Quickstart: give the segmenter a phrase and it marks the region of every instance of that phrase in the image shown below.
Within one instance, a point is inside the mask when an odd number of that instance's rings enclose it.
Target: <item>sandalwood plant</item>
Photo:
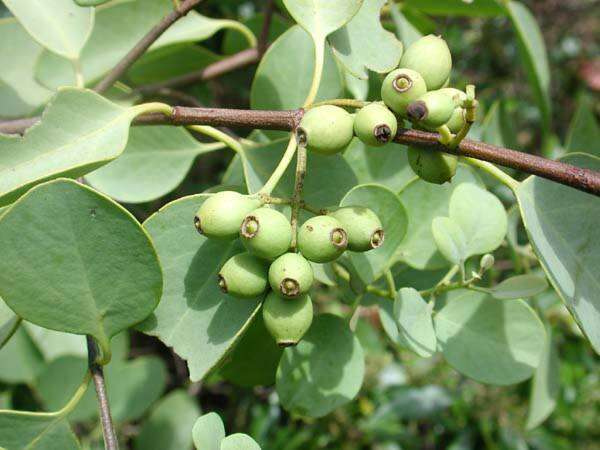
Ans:
[[[381,333],[398,358],[380,369],[395,367],[408,356],[424,364],[438,362],[468,382],[503,387],[527,382],[531,393],[522,429],[534,430],[554,412],[559,388],[559,363],[553,329],[561,323],[596,353],[600,353],[600,153],[580,130],[579,147],[556,145],[546,48],[533,15],[522,2],[506,0],[447,0],[436,2],[365,0],[202,1],[193,0],[2,0],[5,17],[0,20],[0,129],[0,408],[0,449],[208,449],[313,448],[314,443],[273,443],[249,429],[241,429],[196,400],[206,386],[226,384],[254,389],[257,404],[264,393],[293,420],[313,424],[352,404],[369,378],[371,350],[364,332]],[[511,25],[527,80],[521,80],[535,113],[539,152],[511,149],[498,131],[501,115],[478,84],[489,84],[476,67],[456,66],[461,57],[446,40],[443,23],[432,28],[428,14],[500,17]],[[211,186],[193,181],[189,172],[197,157],[200,165],[212,157]],[[589,111],[585,128],[598,136],[597,123]],[[358,400],[365,416],[373,404]],[[343,448],[377,448],[366,442]]]

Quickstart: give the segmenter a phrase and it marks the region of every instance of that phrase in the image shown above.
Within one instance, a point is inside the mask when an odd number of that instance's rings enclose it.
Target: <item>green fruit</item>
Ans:
[[[339,107],[331,105],[324,105],[309,109],[304,115],[296,132],[297,138],[299,145],[304,145],[310,151],[327,155],[331,155],[342,151],[348,146],[353,136],[353,116],[343,109]]]
[[[309,262],[302,255],[295,253],[285,253],[274,261],[269,268],[268,277],[271,289],[283,298],[294,298],[307,293],[310,289],[314,280],[313,270]]]
[[[261,207],[247,214],[242,223],[240,229],[240,234],[241,240],[244,246],[250,253],[265,259],[272,260],[283,254],[289,249],[292,239],[292,231],[290,222],[285,215],[278,211],[269,207]]]
[[[366,144],[372,146],[381,146],[391,141],[395,136],[397,131],[398,125],[396,117],[387,107],[380,103],[372,103],[359,110],[355,117],[354,124],[354,132],[359,139]]]
[[[400,67],[411,69],[420,73],[425,81],[429,91],[441,88],[449,78],[452,67],[452,57],[446,41],[441,37],[432,35],[428,35],[418,40],[408,47],[404,53],[400,61]]]
[[[347,233],[343,228],[341,223],[333,217],[329,216],[316,216],[306,221],[301,227],[298,233],[298,248],[304,257],[311,261],[319,263],[323,263],[332,261],[338,258],[346,249],[348,242]]]
[[[217,238],[231,240],[235,239],[238,235],[241,224],[246,214],[260,206],[260,201],[238,193],[233,191],[223,191],[212,195],[203,202],[195,216],[194,221],[195,226],[198,232],[210,238]]]
[[[464,92],[454,88],[445,88],[438,90],[441,92],[451,97],[453,100],[456,106],[449,120],[446,124],[452,133],[457,133],[463,128],[466,123],[465,112],[464,108],[462,108],[462,104],[464,100],[466,100],[467,96]]]
[[[422,179],[428,182],[436,184],[442,184],[452,179],[456,172],[457,164],[457,157],[433,150],[426,150],[412,147],[408,147],[408,157],[409,163],[414,172]]]
[[[218,283],[220,288],[223,292],[238,298],[253,298],[262,294],[266,291],[268,279],[268,263],[248,253],[240,253],[230,258],[222,267],[218,275]]]
[[[377,248],[383,244],[384,240],[384,233],[381,222],[377,215],[370,209],[362,206],[351,206],[341,208],[329,214],[338,220],[346,231],[348,236],[348,249],[357,252],[362,252]]]
[[[388,74],[384,80],[381,89],[381,97],[386,106],[396,113],[402,116],[406,116],[406,109],[409,104],[416,100],[427,92],[426,84],[423,78],[419,73],[409,69],[396,69]]]
[[[279,346],[284,347],[293,346],[297,344],[308,330],[312,322],[313,316],[313,308],[311,298],[307,295],[303,295],[296,299],[292,300],[283,299],[273,292],[270,292],[267,296],[262,307],[263,320],[267,329],[274,338]]]
[[[453,99],[449,96],[439,91],[432,91],[426,93],[416,101],[410,104],[407,108],[407,113],[410,119],[414,121],[417,125],[429,128],[438,128],[447,123],[450,119],[456,107]]]

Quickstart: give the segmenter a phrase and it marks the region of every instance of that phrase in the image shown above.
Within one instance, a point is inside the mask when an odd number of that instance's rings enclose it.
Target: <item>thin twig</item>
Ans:
[[[87,336],[88,362],[89,368],[96,390],[103,432],[104,442],[106,450],[118,450],[119,446],[111,415],[109,402],[107,394],[104,376],[102,367],[96,361],[98,351],[95,343],[92,337]]]
[[[420,148],[449,153],[485,161],[518,170],[557,182],[600,197],[600,172],[577,167],[572,165],[538,156],[469,139],[463,140],[457,149],[451,149],[439,143],[439,134],[412,129],[399,129],[394,141],[400,144],[416,146]],[[238,128],[265,129],[288,131],[294,130],[301,121],[304,109],[281,111],[249,110],[210,108],[193,108],[177,106],[172,108],[172,115],[168,117],[160,113],[145,114],[135,119],[134,124],[157,124],[188,125],[197,124]],[[14,126],[15,121],[0,123],[0,132],[22,132],[24,125],[31,124],[32,120],[18,120],[19,129]]]
[[[148,49],[170,26],[183,17],[192,9],[203,0],[184,0],[170,13],[166,16],[145,35],[121,60],[94,88],[95,92],[103,93],[115,83]]]
[[[274,0],[267,0],[264,11],[264,18],[260,35],[259,36],[257,48],[261,57],[266,50],[268,46],[268,42],[271,23],[274,10]]]
[[[307,151],[305,145],[298,145],[297,154],[297,161],[294,190],[292,200],[291,221],[290,219],[292,230],[292,242],[291,247],[295,250],[297,246],[297,232],[299,211],[302,201],[302,193],[304,185],[304,180],[306,175],[307,159]]]

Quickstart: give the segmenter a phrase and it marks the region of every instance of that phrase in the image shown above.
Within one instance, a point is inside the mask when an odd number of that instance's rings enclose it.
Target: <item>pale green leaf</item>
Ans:
[[[451,366],[463,374],[483,383],[498,385],[508,385],[520,382],[532,376],[540,362],[546,337],[543,325],[531,307],[521,300],[507,302],[494,299],[486,294],[467,290],[460,290],[449,293],[446,305],[435,315],[434,322],[438,341],[445,358]]]
[[[504,11],[496,0],[475,0],[471,1],[459,0],[405,0],[407,5],[413,8],[428,14],[444,16],[454,16],[458,15],[463,16],[495,16],[504,15]]]
[[[576,112],[570,124],[567,138],[565,144],[567,152],[582,152],[591,154],[600,157],[600,128],[593,109],[593,101],[585,95],[580,95]]]
[[[133,216],[117,204],[89,188],[70,180],[58,179],[38,186],[19,199],[0,220],[0,251],[4,256],[0,261],[0,295],[13,310],[24,319],[46,328],[78,334],[91,334],[107,353],[110,337],[142,320],[152,312],[158,303],[162,289],[161,269],[152,243]]]
[[[459,264],[468,258],[466,238],[460,226],[453,220],[447,217],[437,217],[432,221],[431,229],[434,241],[441,254],[450,262],[454,264]]]
[[[533,248],[550,281],[590,341],[596,352],[600,353],[600,272],[600,230],[598,226],[600,222],[600,202],[597,197],[556,183],[533,176],[522,183],[517,192],[522,217]],[[570,154],[562,160],[580,167],[585,167],[596,171],[600,170],[600,159],[589,155],[579,154]]]
[[[219,144],[202,144],[192,137],[184,128],[164,126],[154,126],[152,127],[135,127],[131,129],[129,139],[122,155],[118,159],[86,176],[91,185],[97,189],[121,202],[130,203],[142,203],[159,198],[172,191],[183,181],[195,158],[199,155],[223,147]]]
[[[37,42],[51,51],[66,58],[77,59],[92,30],[94,23],[94,9],[81,7],[77,5],[71,0],[3,0],[8,8]]]
[[[402,260],[412,267],[423,270],[432,270],[447,267],[449,263],[438,250],[434,241],[431,228],[432,221],[435,217],[448,215],[448,210],[450,198],[455,189],[463,183],[481,185],[480,179],[469,167],[459,164],[457,172],[451,182],[443,185],[437,185],[415,178],[403,188],[399,195],[401,201],[407,210],[409,221],[407,233],[401,247],[401,254]]]
[[[354,76],[348,71],[344,70],[343,73],[345,85],[346,90],[350,93],[352,97],[356,99],[365,101],[367,99],[369,92],[369,79],[361,79]]]
[[[328,35],[344,25],[351,20],[361,7],[363,0],[282,0],[285,6],[296,22],[310,34],[316,43],[323,40]]]
[[[253,109],[270,109],[277,110],[298,108],[302,106],[310,88],[314,63],[314,53],[313,44],[309,35],[300,26],[294,26],[279,37],[269,48],[263,57],[258,67],[252,84],[250,102]],[[343,80],[330,50],[326,47],[323,72],[316,101],[334,98],[339,98],[343,91]]]
[[[436,352],[437,341],[432,319],[431,309],[426,302],[421,296],[418,291],[412,288],[403,288],[398,291],[395,299],[393,309],[394,318],[399,331],[399,336],[406,346],[420,356],[424,357],[428,357],[432,355]]]
[[[91,91],[66,88],[59,92],[47,108],[39,124],[27,130],[23,137],[5,136],[0,134],[0,206],[11,203],[31,187],[41,182],[62,176],[77,177],[85,174],[109,162],[119,156],[126,144],[128,136],[130,123],[137,113],[135,109],[122,108]]]
[[[193,442],[197,450],[220,450],[221,442],[225,437],[225,431],[223,422],[219,415],[213,412],[200,416],[196,421],[193,427],[192,433],[193,437]]]
[[[403,44],[407,47],[422,37],[423,35],[412,23],[408,21],[397,3],[390,2],[390,14],[395,26],[397,35]]]
[[[232,243],[209,240],[197,232],[193,224],[193,218],[206,196],[198,195],[180,199],[169,204],[148,219],[144,224],[155,244],[164,270],[164,293],[158,308],[138,327],[145,333],[156,336],[187,362],[192,380],[197,381],[204,377],[219,364],[243,333],[258,310],[260,299],[237,301],[222,293],[217,284],[217,273],[228,258],[235,252],[239,252]]]
[[[10,64],[5,64],[0,72],[0,117],[13,118],[22,117],[30,114],[40,107],[50,99],[52,92],[41,85],[34,79],[34,65],[43,48],[36,43],[15,19],[11,18],[0,19],[0,61],[10,61]]]
[[[372,209],[382,222],[385,238],[383,243],[379,248],[362,253],[349,252],[350,258],[364,283],[370,283],[381,277],[397,260],[397,254],[407,230],[408,222],[406,210],[395,193],[383,186],[375,184],[357,185],[346,194],[340,203],[340,206],[363,206]]]
[[[551,327],[546,325],[546,342],[540,363],[533,377],[530,395],[528,415],[526,425],[527,430],[535,428],[545,421],[555,409],[560,389],[560,362],[556,345],[552,338]]]
[[[356,176],[360,184],[375,183],[383,185],[395,192],[398,192],[414,178],[414,174],[408,163],[407,154],[404,147],[401,147],[396,144],[390,144],[379,147],[372,147],[368,146],[355,137],[344,153],[344,158],[349,164]]]
[[[260,450],[261,448],[254,439],[247,435],[242,433],[236,433],[226,437],[221,443],[220,450]]]
[[[350,330],[346,321],[339,317],[328,314],[323,314],[315,317],[312,326],[299,344],[285,349],[277,373],[277,393],[284,408],[302,415],[313,417],[321,417],[352,400],[357,394],[362,384],[365,370],[364,354],[359,342]]]
[[[550,70],[546,48],[541,30],[534,16],[524,4],[517,1],[510,0],[505,2],[506,11],[515,29],[518,45],[528,79],[541,114],[543,130],[546,134],[550,132],[551,121],[550,78]]]
[[[0,381],[7,383],[27,383],[32,384],[38,375],[43,370],[44,364],[44,360],[42,355],[26,331],[23,327],[19,327],[14,333],[11,338],[0,351]]]
[[[397,67],[403,52],[403,47],[401,42],[397,40],[394,34],[384,29],[380,20],[380,10],[386,4],[386,0],[363,0],[362,5],[354,17],[345,25],[333,33],[328,39],[333,49],[334,54],[346,69],[355,76],[364,79],[368,79],[368,70],[380,73],[387,73]]]
[[[7,450],[78,450],[80,446],[74,434],[65,418],[57,415],[42,413],[0,410],[0,448]]]
[[[65,355],[73,355],[83,357],[87,357],[87,349],[86,340],[84,336],[60,332],[40,327],[30,322],[24,322],[23,326],[44,357],[44,359],[48,362]]]
[[[133,449],[138,450],[178,450],[189,449],[192,445],[192,428],[200,412],[193,398],[188,395],[184,390],[180,389],[171,392],[160,400],[142,426],[140,432],[133,440]]]
[[[547,289],[548,284],[545,278],[534,275],[517,275],[504,280],[489,290],[492,296],[498,299],[506,299],[529,298],[542,293]]]
[[[0,297],[0,351],[12,336],[19,326],[22,320],[8,307],[4,301]]]

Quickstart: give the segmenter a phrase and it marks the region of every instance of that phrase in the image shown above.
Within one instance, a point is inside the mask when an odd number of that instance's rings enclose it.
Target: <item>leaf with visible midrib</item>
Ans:
[[[524,224],[535,252],[549,279],[591,343],[596,352],[600,353],[600,272],[600,234],[598,226],[600,222],[600,200],[594,196],[532,175],[521,184],[516,192]],[[577,166],[594,170],[600,170],[600,158],[582,154],[570,154],[561,160]]]
[[[0,206],[11,203],[31,187],[41,182],[62,176],[77,177],[85,174],[109,162],[119,156],[126,144],[131,120],[140,112],[134,108],[129,109],[118,106],[92,91],[72,88],[67,88],[59,91],[47,108],[39,124],[29,129],[23,137],[0,135]]]
[[[81,448],[67,421],[62,417],[55,414],[0,410],[0,448],[8,450],[77,450]]]
[[[207,195],[196,195],[177,200],[164,207],[143,223],[153,240],[164,268],[165,289],[159,307],[137,328],[146,333],[157,337],[187,361],[192,382],[200,380],[221,363],[225,356],[249,325],[259,308],[261,298],[251,299],[235,299],[221,292],[217,284],[217,273],[225,262],[232,254],[242,252],[233,242],[210,240],[198,233],[193,224],[193,217]]]
[[[110,337],[144,319],[153,311],[159,300],[162,289],[161,269],[152,242],[133,216],[119,205],[90,188],[71,180],[59,179],[35,187],[15,203],[0,219],[0,294],[6,303],[24,319],[46,328],[77,334],[90,334],[99,342],[104,352],[109,352],[108,343]]]

